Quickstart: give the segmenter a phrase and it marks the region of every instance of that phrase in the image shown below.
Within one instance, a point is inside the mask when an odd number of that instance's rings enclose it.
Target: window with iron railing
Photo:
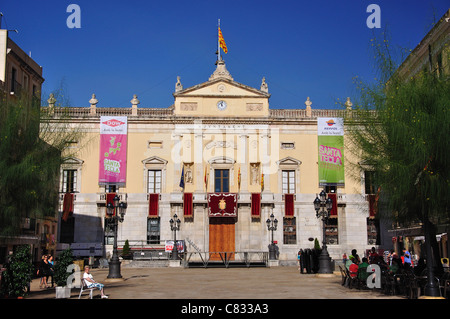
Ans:
[[[283,220],[283,244],[296,244],[296,218],[294,217],[290,218],[284,217]]]

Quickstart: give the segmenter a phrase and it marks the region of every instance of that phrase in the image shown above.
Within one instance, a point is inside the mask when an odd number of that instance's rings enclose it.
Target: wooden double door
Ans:
[[[221,217],[211,217],[209,220],[209,244],[210,260],[222,260],[225,258],[228,260],[234,260],[235,242],[235,218]]]

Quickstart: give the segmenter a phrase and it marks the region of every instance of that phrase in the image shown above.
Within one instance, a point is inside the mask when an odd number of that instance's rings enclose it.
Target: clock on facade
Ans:
[[[224,110],[227,106],[227,105],[225,101],[221,100],[222,101],[217,102],[217,108],[220,110]]]

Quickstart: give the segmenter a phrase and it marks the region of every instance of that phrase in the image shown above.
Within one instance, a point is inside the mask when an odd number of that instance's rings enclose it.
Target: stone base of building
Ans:
[[[268,262],[268,266],[271,267],[275,267],[279,266],[279,260],[269,260]]]
[[[317,273],[316,272],[315,277],[320,278],[331,278],[335,276],[335,274],[333,273]]]
[[[181,261],[179,260],[169,260],[168,268],[169,267],[181,267]]]

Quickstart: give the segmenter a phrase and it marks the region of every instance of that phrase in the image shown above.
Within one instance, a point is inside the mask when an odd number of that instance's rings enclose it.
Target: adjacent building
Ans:
[[[39,101],[41,97],[41,88],[44,81],[42,67],[35,61],[31,57],[31,53],[28,54],[21,49],[8,35],[9,30],[0,29],[0,90],[3,91],[3,95],[7,100],[16,98],[19,94],[27,94],[30,96],[36,97]]]
[[[39,108],[41,95],[41,88],[44,81],[42,67],[20,48],[8,35],[8,30],[0,29],[0,96],[2,103],[13,102],[18,99],[24,94],[33,99],[37,102],[32,104]],[[6,261],[6,256],[14,251],[15,247],[24,244],[29,244],[32,250],[33,261],[38,262],[43,253],[50,253],[54,254],[56,251],[56,242],[57,222],[55,218],[40,219],[34,218],[25,218],[22,220],[21,235],[13,237],[0,237],[0,265]]]
[[[437,76],[449,78],[450,74],[450,8],[435,24],[400,66],[397,71],[406,81],[410,78],[418,75],[422,72],[429,72]],[[425,238],[423,228],[421,224],[406,225],[397,225],[388,232],[392,235],[393,246],[400,252],[402,247],[406,247],[416,255],[421,256]],[[450,227],[449,221],[444,221],[437,225],[436,233],[436,237],[438,244],[441,258],[448,258],[450,255],[450,248],[448,244],[448,234]]]

